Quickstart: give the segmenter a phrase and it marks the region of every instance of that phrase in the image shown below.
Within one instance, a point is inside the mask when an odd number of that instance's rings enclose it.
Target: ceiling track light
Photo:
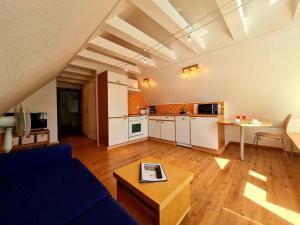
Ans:
[[[164,40],[159,42],[153,46],[148,48],[143,48],[143,51],[151,53],[155,52],[159,50],[164,47],[163,43],[171,37],[175,37],[175,40],[167,42],[167,44],[169,44],[181,38],[186,36],[188,31],[188,35],[187,42],[191,42],[192,41],[191,37],[191,33],[192,33],[201,29],[204,27],[209,25],[223,17],[232,13],[235,11],[240,10],[244,6],[245,6],[254,1],[255,0],[248,0],[250,1],[244,3],[240,0],[231,0],[219,7],[215,10],[195,21],[191,24],[188,24],[185,28],[178,31],[179,32],[174,33],[169,36]],[[212,19],[214,20],[209,21],[202,25],[193,29],[192,26],[195,24],[197,24],[202,20],[208,17],[209,14],[215,13],[219,11],[220,9],[225,7],[233,2],[233,1],[237,1],[242,2],[239,6],[227,12],[223,15],[217,16],[219,17]],[[185,31],[186,32],[182,35],[176,38],[176,34],[178,34],[183,31]],[[131,58],[135,59],[140,56],[144,57],[143,56],[142,54],[139,54]],[[269,0],[272,4],[280,0]],[[206,32],[206,33],[199,36],[202,38],[206,35],[207,31]],[[159,46],[161,47],[156,48],[154,47]],[[145,60],[144,58],[144,62],[145,64]],[[118,67],[116,66],[116,68],[120,68]]]
[[[126,72],[128,72],[128,69],[126,68],[123,70]]]
[[[190,34],[188,36],[187,42],[191,42],[192,40]]]
[[[144,65],[145,64],[147,64],[147,62],[145,58],[143,60]]]

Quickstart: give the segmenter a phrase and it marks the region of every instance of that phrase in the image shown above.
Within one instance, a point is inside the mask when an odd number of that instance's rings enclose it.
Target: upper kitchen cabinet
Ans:
[[[111,83],[121,84],[127,86],[128,86],[128,77],[125,75],[116,73],[111,71],[107,71],[107,81]]]
[[[141,91],[139,88],[138,84],[138,80],[132,79],[128,79],[128,91],[135,92]]]

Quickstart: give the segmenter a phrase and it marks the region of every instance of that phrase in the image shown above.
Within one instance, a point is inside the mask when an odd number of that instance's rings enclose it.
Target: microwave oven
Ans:
[[[221,114],[221,104],[198,104],[198,114],[203,114],[214,115]]]

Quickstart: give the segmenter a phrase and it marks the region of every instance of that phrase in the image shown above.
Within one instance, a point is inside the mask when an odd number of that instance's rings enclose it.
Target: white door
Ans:
[[[161,123],[161,139],[171,141],[175,141],[175,121],[163,121],[159,122]]]
[[[128,118],[126,117],[122,118],[115,118],[109,119],[109,146],[111,146],[128,142]]]
[[[180,116],[176,117],[176,142],[179,143],[183,144],[190,145],[191,142],[190,138],[190,117],[188,116]]]
[[[127,116],[128,114],[128,93],[127,86],[109,83],[108,84],[108,116],[109,118],[114,117],[120,117]]]
[[[158,120],[149,120],[149,137],[159,138],[160,140],[160,121]]]
[[[191,143],[192,145],[206,148],[214,149],[218,150],[218,131],[217,118],[213,117],[192,117],[191,120]]]

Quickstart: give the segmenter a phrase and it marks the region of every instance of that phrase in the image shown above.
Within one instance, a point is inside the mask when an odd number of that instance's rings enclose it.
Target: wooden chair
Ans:
[[[259,132],[255,133],[255,135],[253,143],[254,148],[257,148],[258,142],[261,138],[271,138],[277,140],[278,140],[281,142],[282,148],[284,152],[286,158],[289,164],[291,164],[291,163],[288,157],[285,143],[284,139],[287,134],[287,129],[289,122],[291,118],[291,114],[289,114],[284,121],[283,125],[284,133],[282,134],[278,134],[267,132]]]

